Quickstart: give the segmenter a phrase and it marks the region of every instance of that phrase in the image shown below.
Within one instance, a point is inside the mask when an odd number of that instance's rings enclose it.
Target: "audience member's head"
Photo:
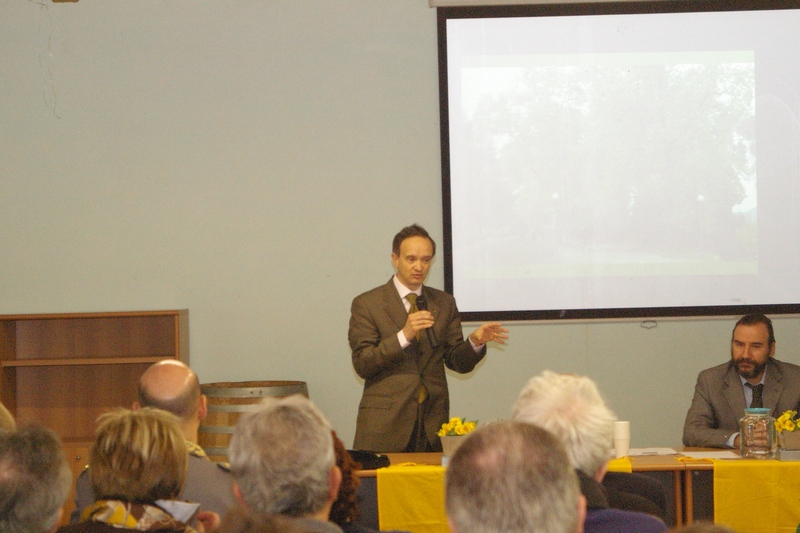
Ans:
[[[199,422],[206,416],[206,398],[201,392],[198,376],[185,363],[175,360],[164,360],[150,366],[140,378],[138,388],[138,402],[135,407],[151,407],[161,409],[175,414],[183,424],[187,422]]]
[[[95,497],[99,500],[116,500],[145,503],[163,499],[174,499],[181,491],[186,474],[188,457],[184,438],[175,415],[159,409],[144,408],[137,410],[118,409],[100,416],[96,432],[96,439],[91,450],[89,460],[89,475]]]
[[[5,431],[12,432],[16,430],[16,424],[14,418],[4,405],[0,402],[0,429]]]
[[[59,439],[52,431],[40,427],[32,426],[14,432],[0,431],[0,530],[4,533],[43,533],[54,530],[58,527],[63,505],[71,488],[72,476]]]
[[[304,531],[297,523],[290,518],[278,515],[272,515],[254,511],[250,509],[242,507],[233,507],[223,518],[220,526],[215,533],[303,533]]]
[[[360,464],[354,461],[347,451],[345,446],[335,432],[332,432],[336,462],[342,474],[342,479],[337,498],[333,503],[330,511],[329,520],[341,526],[356,520],[359,515],[357,492],[360,482],[355,473],[360,468]]]
[[[228,456],[235,483],[234,492],[244,505],[263,513],[327,520],[331,504],[336,499],[342,475],[335,463],[334,450],[330,424],[313,403],[303,396],[296,395],[279,399],[266,397],[258,410],[246,414],[237,423],[228,451]]]
[[[594,382],[589,377],[545,371],[530,379],[520,393],[513,410],[513,419],[537,425],[546,429],[560,439],[564,444],[573,467],[590,477],[600,480],[605,472],[613,436],[613,423],[616,419],[614,413],[607,407]]]
[[[577,476],[559,439],[537,426],[520,422],[504,421],[482,426],[469,435],[450,460],[446,475],[446,506],[451,529],[455,533],[527,533],[533,531],[544,533],[571,533],[582,531],[585,514],[585,499],[581,496]]]

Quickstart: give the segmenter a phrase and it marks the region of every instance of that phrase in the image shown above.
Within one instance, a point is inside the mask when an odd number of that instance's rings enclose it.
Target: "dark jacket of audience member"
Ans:
[[[585,533],[663,533],[667,528],[661,520],[648,514],[627,511],[611,508],[607,499],[606,492],[601,484],[581,471],[577,470],[582,493],[587,499],[587,514],[584,529]]]
[[[223,518],[220,526],[216,533],[307,533],[299,524],[296,520],[279,515],[266,514],[247,509],[238,505],[227,512]]]

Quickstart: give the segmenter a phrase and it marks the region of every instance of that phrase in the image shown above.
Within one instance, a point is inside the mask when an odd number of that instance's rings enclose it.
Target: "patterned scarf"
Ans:
[[[81,521],[91,520],[108,524],[113,526],[132,530],[143,531],[162,530],[166,529],[188,533],[197,533],[193,528],[175,519],[165,511],[155,505],[132,503],[115,500],[99,500],[85,509],[81,516]]]

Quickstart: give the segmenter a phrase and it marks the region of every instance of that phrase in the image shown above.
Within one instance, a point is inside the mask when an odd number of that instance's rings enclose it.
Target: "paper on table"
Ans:
[[[732,451],[719,450],[715,451],[685,451],[681,452],[683,456],[695,459],[738,459],[739,455]]]
[[[629,452],[629,456],[650,456],[675,455],[679,453],[673,448],[658,447],[652,448],[631,448]]]

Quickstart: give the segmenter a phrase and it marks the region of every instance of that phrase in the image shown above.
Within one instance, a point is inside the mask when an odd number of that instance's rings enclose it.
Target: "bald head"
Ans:
[[[139,403],[141,407],[152,407],[162,409],[173,413],[183,421],[191,420],[197,415],[201,400],[201,394],[199,382],[196,374],[185,364],[176,360],[165,360],[154,364],[147,369],[140,379],[139,384]]]

